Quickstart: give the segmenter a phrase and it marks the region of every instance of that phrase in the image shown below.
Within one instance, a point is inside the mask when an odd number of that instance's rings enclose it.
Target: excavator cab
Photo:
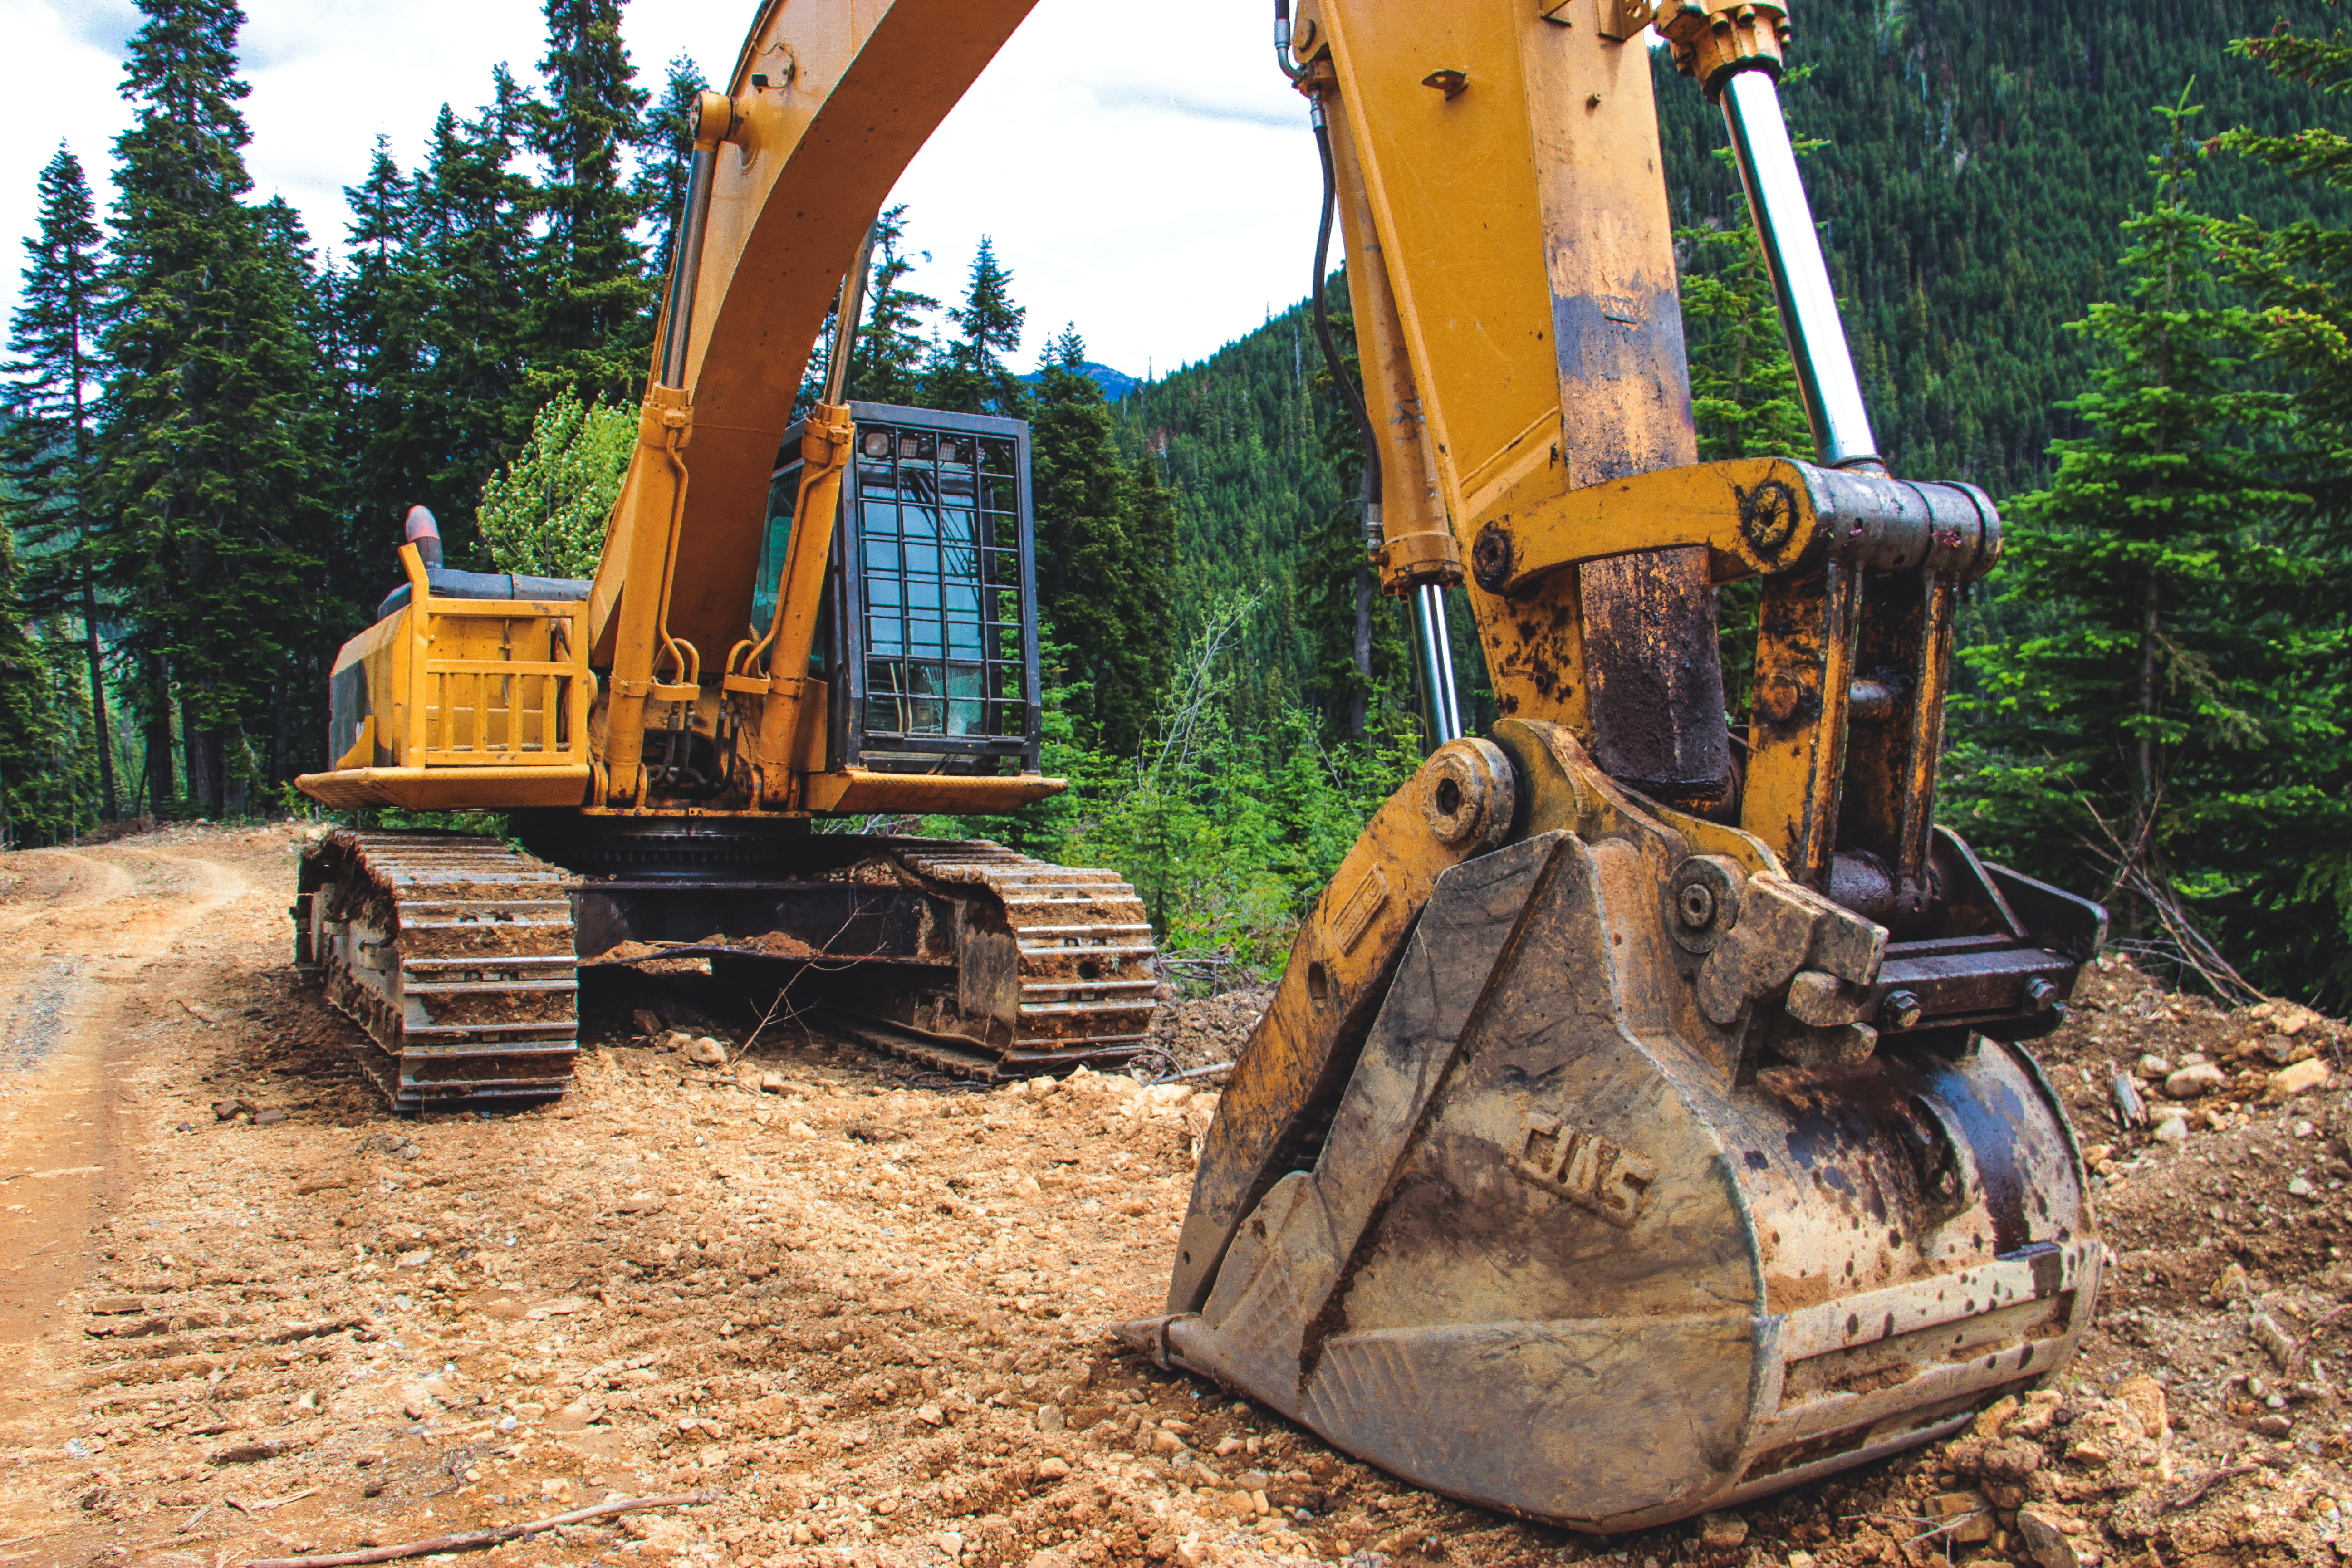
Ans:
[[[884,773],[976,776],[1036,772],[1043,731],[1026,421],[854,401],[855,455],[844,474],[831,562],[808,673],[835,692],[827,730],[827,768],[856,765]],[[756,625],[772,619],[804,469],[796,426],[772,479],[753,616]]]

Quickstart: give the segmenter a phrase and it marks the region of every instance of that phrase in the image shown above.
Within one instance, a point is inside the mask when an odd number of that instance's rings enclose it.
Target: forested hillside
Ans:
[[[2005,496],[2047,477],[2051,438],[2080,432],[2054,405],[2081,390],[2092,351],[2064,326],[2109,292],[2116,274],[2116,225],[2147,197],[2146,167],[2167,136],[2155,110],[2190,89],[2205,135],[2235,126],[2280,134],[2310,121],[2313,95],[2228,52],[2231,40],[2268,31],[2277,16],[2314,18],[2326,10],[2305,0],[2175,0],[2146,6],[2008,6],[1979,0],[1811,0],[1792,8],[1801,75],[1783,93],[1794,133],[1819,142],[1805,168],[1883,448],[1903,472],[1968,479]],[[1726,145],[1719,114],[1655,56],[1662,135],[1678,224],[1731,223],[1737,178],[1714,151]],[[2347,209],[2339,194],[2291,182],[2246,159],[2203,159],[2199,202],[2205,212],[2278,221],[2309,213],[2339,218]]]

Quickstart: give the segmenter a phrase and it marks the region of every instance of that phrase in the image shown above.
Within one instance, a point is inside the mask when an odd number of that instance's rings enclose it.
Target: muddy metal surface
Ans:
[[[717,1489],[716,1504],[635,1515],[452,1561],[512,1563],[1015,1564],[1333,1563],[1811,1564],[1965,1563],[2196,1565],[2333,1563],[2352,1487],[2340,1391],[2352,1345],[2352,1265],[2344,1258],[2352,1116],[2331,1070],[2343,1036],[2326,1022],[2184,1005],[2119,967],[2094,975],[2075,1023],[2041,1052],[2105,1167],[2097,1195],[2116,1264],[2084,1359],[2053,1390],[1956,1441],[1720,1517],[1603,1541],[1526,1526],[1421,1493],[1333,1454],[1310,1435],[1117,1349],[1107,1325],[1156,1309],[1210,1097],[1087,1075],[1058,1088],[929,1094],[895,1087],[904,1068],[785,1028],[752,1045],[721,996],[600,977],[589,988],[579,1082],[560,1106],[502,1118],[394,1119],[350,1063],[351,1030],[288,965],[292,830],[175,830],[85,851],[0,856],[0,1563],[207,1567],[551,1515],[616,1494]],[[2111,1125],[2108,1071],[2134,1068],[2152,1102],[2195,1052],[2210,1058],[2177,1137]],[[737,1047],[732,1068],[708,1071],[636,1040],[637,1007]],[[1187,1055],[1239,1043],[1247,1005],[1186,1004]]]

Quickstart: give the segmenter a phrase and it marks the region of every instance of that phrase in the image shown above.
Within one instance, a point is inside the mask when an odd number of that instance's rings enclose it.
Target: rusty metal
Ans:
[[[1732,1504],[1959,1430],[1984,1404],[2046,1378],[2071,1356],[2090,1317],[2103,1256],[2062,1104],[2022,1049],[1979,1037],[1987,1002],[2023,1025],[2035,976],[2063,990],[2099,936],[2095,909],[1975,861],[1942,835],[1935,868],[1956,900],[2011,921],[1974,947],[1888,946],[1885,931],[1798,880],[1759,837],[1650,803],[1606,775],[1561,726],[1512,722],[1496,731],[1516,782],[1517,825],[1503,847],[1444,865],[1404,807],[1429,787],[1430,770],[1376,818],[1349,873],[1428,879],[1379,965],[1380,993],[1350,997],[1356,1038],[1298,1005],[1330,919],[1328,897],[1257,1034],[1208,1134],[1165,1314],[1122,1329],[1139,1350],[1246,1394],[1397,1475],[1463,1500],[1582,1530],[1621,1531]],[[2058,912],[2060,929],[2024,929],[2018,904]]]
[[[932,1069],[983,1079],[1120,1066],[1148,1043],[1159,1000],[1150,926],[1136,890],[1111,870],[1055,866],[987,842],[814,835],[782,842],[760,834],[640,833],[601,837],[540,824],[549,853],[587,869],[570,888],[583,962],[635,963],[698,957],[759,996],[784,994],[836,1031]]]
[[[410,1111],[520,1103],[559,1096],[569,1085],[577,1047],[576,972],[566,873],[488,837],[336,830],[304,852],[295,909],[298,962],[321,970],[328,1001],[362,1028],[352,1054],[396,1110]]]

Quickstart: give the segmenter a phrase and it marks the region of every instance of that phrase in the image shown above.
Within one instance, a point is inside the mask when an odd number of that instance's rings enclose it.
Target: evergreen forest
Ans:
[[[2184,0],[2141,10],[1988,8],[1979,0],[1816,0],[1802,10],[1787,101],[1884,451],[1899,474],[1974,481],[2001,502],[2010,550],[1968,607],[1942,811],[1984,854],[2107,900],[2121,942],[2220,992],[2352,1004],[2352,142],[2342,133],[2352,40],[2333,1]],[[494,70],[477,105],[443,107],[415,169],[380,144],[337,235],[310,235],[290,205],[254,194],[235,0],[142,0],[121,83],[134,119],[111,149],[113,204],[98,211],[85,168],[62,146],[43,171],[9,342],[0,472],[0,841],[36,847],[137,821],[307,810],[290,781],[324,764],[327,672],[397,576],[398,521],[418,503],[437,514],[452,564],[562,576],[589,573],[628,456],[683,191],[693,62],[645,78],[621,42],[621,0],[543,0],[545,50],[526,72]],[[884,213],[848,374],[851,395],[1030,420],[1050,771],[1074,787],[1013,817],[921,824],[1122,871],[1142,892],[1179,969],[1202,981],[1265,973],[1368,814],[1418,763],[1423,742],[1404,620],[1364,563],[1354,418],[1302,300],[1204,361],[1144,384],[1091,362],[1077,322],[1018,363],[1032,308],[983,236],[957,297],[930,299],[911,285],[921,213]],[[1654,55],[1703,457],[1811,453],[1793,376],[1714,110]],[[1739,712],[1753,589],[1722,592],[1727,689]],[[1456,607],[1454,654],[1473,729],[1495,716],[1467,614]],[[1246,258],[1318,288],[1346,342],[1346,289],[1297,257]]]

